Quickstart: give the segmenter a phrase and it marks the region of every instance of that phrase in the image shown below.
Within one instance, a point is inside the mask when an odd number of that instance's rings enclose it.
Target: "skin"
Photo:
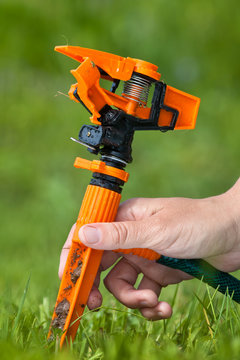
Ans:
[[[168,319],[172,314],[172,309],[168,303],[158,300],[162,288],[192,278],[181,271],[172,269],[134,255],[126,255],[122,256],[111,251],[120,248],[124,249],[135,248],[148,248],[169,257],[192,259],[197,258],[203,258],[218,269],[224,271],[229,272],[240,269],[240,178],[235,185],[225,193],[220,195],[203,199],[173,198],[158,198],[154,199],[140,198],[131,199],[121,204],[118,211],[116,222],[110,223],[96,223],[83,226],[79,232],[79,237],[84,244],[92,248],[105,250],[100,268],[88,301],[88,308],[94,309],[102,305],[102,297],[98,289],[101,272],[116,264],[104,279],[105,286],[121,303],[130,308],[138,308],[144,317],[151,320]],[[61,254],[59,272],[61,278],[69,249],[75,224],[70,232]],[[139,274],[144,274],[138,289],[133,288]]]

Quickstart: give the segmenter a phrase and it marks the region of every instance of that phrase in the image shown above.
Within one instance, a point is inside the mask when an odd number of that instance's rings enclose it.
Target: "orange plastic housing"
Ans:
[[[104,162],[97,160],[90,161],[79,157],[77,157],[74,163],[74,167],[79,168],[86,169],[95,172],[97,172],[116,177],[121,180],[125,182],[128,180],[129,174],[125,171],[111,166],[107,166]]]
[[[92,113],[91,121],[96,124],[100,124],[98,120],[100,116],[99,111],[107,104],[122,110],[128,114],[144,119],[149,119],[151,108],[145,104],[136,102],[134,97],[128,98],[116,94],[101,87],[99,82],[101,77],[111,81],[116,80],[129,81],[134,72],[148,77],[154,82],[159,80],[161,75],[157,71],[158,67],[151,63],[142,60],[130,58],[126,58],[100,51],[74,46],[56,46],[55,50],[68,56],[80,62],[82,64],[75,70],[70,71],[77,80],[76,84],[72,85],[69,91],[69,95],[72,100],[77,101],[73,94],[76,89],[81,100]],[[200,100],[199,98],[181,91],[167,85],[164,105],[171,107],[178,110],[179,114],[175,129],[193,129],[195,126]],[[159,126],[169,126],[171,119],[171,113],[162,109],[159,116],[158,123]]]

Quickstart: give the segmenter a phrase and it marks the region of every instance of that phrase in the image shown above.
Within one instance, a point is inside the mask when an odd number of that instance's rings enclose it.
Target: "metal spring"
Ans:
[[[124,84],[122,96],[128,99],[138,102],[141,106],[146,106],[148,98],[150,88],[152,81],[149,79],[139,76],[141,75],[133,74],[130,80],[126,81]]]

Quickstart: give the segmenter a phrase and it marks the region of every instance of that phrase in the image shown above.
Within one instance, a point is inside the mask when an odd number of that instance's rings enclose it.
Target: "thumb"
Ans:
[[[153,231],[154,225],[152,228],[151,223],[148,218],[148,221],[140,220],[142,221],[111,222],[113,223],[94,223],[82,226],[79,231],[79,238],[83,244],[87,246],[95,249],[112,250],[120,248],[126,249],[138,247],[139,248],[150,248],[156,244],[156,233],[154,237]]]

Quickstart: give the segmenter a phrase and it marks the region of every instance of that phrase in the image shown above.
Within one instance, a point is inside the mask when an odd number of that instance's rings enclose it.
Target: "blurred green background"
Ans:
[[[77,215],[85,189],[90,179],[90,173],[72,168],[76,156],[92,158],[83,148],[69,140],[70,136],[76,137],[82,124],[89,123],[88,114],[81,106],[58,94],[58,90],[66,94],[71,84],[75,82],[69,70],[77,67],[78,63],[53,51],[55,45],[77,45],[146,60],[158,65],[163,79],[167,84],[200,97],[201,103],[196,129],[163,134],[159,132],[136,133],[133,148],[134,162],[127,167],[131,177],[123,192],[123,200],[132,197],[184,196],[197,198],[218,194],[227,190],[239,178],[240,138],[240,66],[239,62],[240,48],[240,13],[238,0],[178,0],[122,1],[106,0],[71,1],[55,0],[47,2],[36,0],[26,1],[0,0],[0,17],[1,37],[0,56],[1,152],[0,157],[1,194],[0,209],[1,213],[0,292],[17,298],[22,292],[28,277],[31,273],[30,298],[39,302],[46,295],[54,302],[59,283],[57,273],[59,254],[68,232]]]

